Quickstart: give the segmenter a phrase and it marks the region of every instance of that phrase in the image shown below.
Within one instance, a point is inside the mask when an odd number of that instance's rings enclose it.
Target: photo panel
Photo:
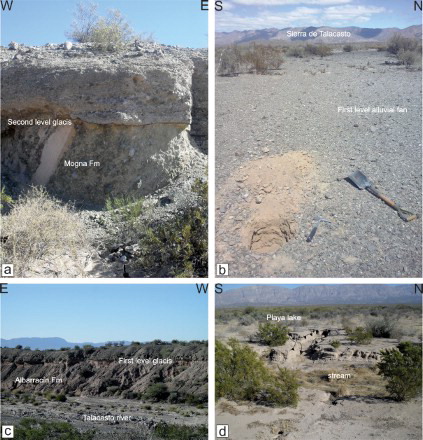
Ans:
[[[56,284],[2,284],[1,305],[1,387],[2,429],[12,430],[16,439],[28,439],[132,440],[189,439],[204,440],[208,438],[208,316],[207,295],[199,294],[195,285],[132,285],[80,284],[76,285]]]
[[[224,284],[222,292],[216,295],[216,348],[215,352],[216,426],[216,437],[247,440],[266,439],[334,439],[377,438],[391,440],[410,438],[419,439],[422,434],[422,402],[421,398],[422,376],[422,285],[244,285]]]
[[[128,0],[76,1],[15,0],[1,10],[2,96],[1,121],[2,159],[2,210],[3,218],[1,262],[4,268],[2,275],[23,278],[202,277],[207,275],[208,243],[207,159],[208,155],[208,17],[197,3],[184,0],[147,0],[139,2]]]
[[[421,95],[422,73],[422,24],[421,3],[410,0],[396,1],[361,0],[301,1],[226,0],[222,11],[216,13],[216,263],[229,265],[229,276],[237,278],[299,278],[416,278],[422,276],[422,224],[421,213],[422,175],[422,106]]]

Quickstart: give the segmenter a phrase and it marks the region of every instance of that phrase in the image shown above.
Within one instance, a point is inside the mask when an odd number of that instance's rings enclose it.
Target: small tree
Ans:
[[[377,365],[379,369],[378,374],[384,376],[388,381],[387,389],[393,399],[400,401],[407,400],[416,396],[421,392],[422,384],[422,349],[421,345],[415,345],[408,341],[399,344],[397,348],[381,350],[382,360]]]
[[[66,33],[66,36],[76,41],[76,42],[85,43],[91,42],[92,34],[97,24],[98,24],[99,18],[97,11],[98,9],[98,5],[92,2],[87,2],[83,3],[82,1],[77,4],[75,13],[74,14],[74,20],[71,25],[71,30]]]
[[[362,327],[358,327],[349,332],[349,338],[351,342],[358,344],[368,344],[372,341],[373,337],[371,331],[367,330]]]
[[[216,398],[225,397],[232,400],[244,400],[255,401],[265,405],[286,406],[290,405],[295,406],[298,401],[298,389],[299,385],[295,373],[289,370],[280,368],[277,373],[270,371],[259,357],[250,347],[242,345],[235,339],[230,339],[227,346],[216,340],[216,375],[215,379],[216,387]]]
[[[146,390],[143,396],[146,400],[151,400],[149,401],[157,402],[166,400],[169,396],[169,392],[166,384],[162,383],[157,383],[149,386]]]
[[[259,330],[256,335],[260,343],[270,346],[279,346],[283,345],[287,342],[288,338],[288,328],[271,322],[264,323],[259,323]]]
[[[122,49],[125,44],[130,42],[136,38],[133,30],[127,21],[123,16],[119,10],[110,10],[105,18],[98,15],[98,5],[92,2],[82,3],[81,1],[77,6],[75,14],[75,18],[71,26],[71,29],[66,35],[77,42],[84,43],[94,43],[97,49],[112,51]]]

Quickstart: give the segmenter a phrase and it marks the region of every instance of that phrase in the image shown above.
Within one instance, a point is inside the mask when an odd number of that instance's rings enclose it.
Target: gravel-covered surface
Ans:
[[[384,61],[395,61],[387,52],[361,51],[350,53],[337,53],[325,58],[297,59],[287,58],[280,71],[270,75],[241,75],[237,77],[217,77],[216,83],[216,196],[225,203],[216,206],[216,263],[226,263],[222,259],[231,254],[229,276],[234,277],[422,277],[422,218],[410,223],[403,222],[393,210],[366,191],[359,191],[344,179],[359,168],[377,188],[405,209],[421,215],[422,190],[421,71],[407,69],[403,66],[387,65]],[[219,197],[219,191],[225,189],[228,178],[248,161],[266,156],[282,155],[291,151],[309,152],[315,161],[316,179],[310,186],[311,196],[295,216],[300,228],[297,236],[272,255],[254,254],[237,239],[237,230],[222,230],[226,213],[237,203],[240,216],[245,202],[237,193]],[[400,107],[409,109],[407,113],[338,113],[338,106],[379,107]],[[316,216],[322,216],[332,221],[331,225],[322,223],[312,243],[305,242]]]
[[[183,404],[171,405],[166,403],[145,405],[137,401],[124,399],[93,397],[68,397],[66,402],[59,402],[49,401],[43,397],[35,397],[37,406],[30,403],[14,402],[13,396],[9,400],[13,401],[13,406],[8,402],[3,402],[2,409],[2,419],[4,424],[18,425],[25,418],[32,418],[49,422],[65,422],[70,424],[80,432],[91,430],[96,430],[95,440],[137,439],[150,438],[152,429],[160,423],[190,426],[197,425],[205,425],[207,421],[207,410]],[[84,418],[86,416],[105,417],[105,420],[92,420]],[[119,422],[118,416],[123,417]]]

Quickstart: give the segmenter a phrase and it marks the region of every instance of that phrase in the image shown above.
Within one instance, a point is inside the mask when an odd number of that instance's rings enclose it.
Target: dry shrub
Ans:
[[[311,55],[314,55],[322,57],[328,56],[332,53],[332,49],[330,46],[322,44],[307,44],[305,47],[306,54],[307,53]]]
[[[416,66],[421,69],[422,55],[422,46],[421,41],[415,38],[410,38],[404,37],[399,34],[396,34],[389,40],[387,50],[394,55],[408,68],[412,66]]]
[[[86,43],[93,43],[96,49],[102,51],[115,51],[122,50],[126,44],[136,40],[151,39],[151,36],[137,35],[123,16],[120,11],[113,9],[109,10],[107,16],[103,17],[98,15],[98,4],[91,2],[79,2],[76,7],[75,18],[71,26],[71,29],[66,35],[77,42]]]
[[[217,56],[216,65],[217,63],[217,74],[223,76],[235,76],[240,73],[243,62],[243,57],[241,51],[239,47],[235,45],[228,47],[223,49]]]
[[[305,50],[304,47],[300,46],[292,46],[294,47],[290,47],[287,52],[287,56],[298,58],[304,58],[305,54]]]
[[[348,396],[350,395],[350,391],[346,385],[344,384],[343,384],[339,386],[336,391],[336,397],[343,397]]]
[[[270,70],[274,70],[279,69],[284,60],[282,56],[283,50],[280,48],[273,47],[269,45],[261,45],[253,44],[248,51],[244,56],[245,61],[250,64],[257,74],[266,74]]]
[[[271,70],[278,70],[284,61],[283,57],[284,49],[285,48],[253,43],[247,47],[232,45],[220,50],[217,55],[216,63],[217,67],[217,74],[221,76],[235,76],[241,73],[246,73],[267,74]]]
[[[84,232],[86,228],[81,220],[69,205],[65,205],[58,200],[48,195],[43,187],[33,187],[29,192],[19,198],[8,215],[3,217],[2,226],[2,235],[3,241],[1,251],[1,257],[2,263],[14,264],[15,276],[21,276],[38,260],[48,257],[59,257],[65,253],[74,254],[87,244],[87,238]]]
[[[388,42],[387,50],[391,53],[397,55],[401,50],[406,51],[416,51],[421,50],[421,45],[417,39],[410,38],[404,37],[399,34],[395,34]]]
[[[409,67],[415,65],[421,65],[422,59],[421,53],[417,51],[413,51],[407,50],[408,51],[401,50],[400,51],[397,55],[397,57],[405,66]]]

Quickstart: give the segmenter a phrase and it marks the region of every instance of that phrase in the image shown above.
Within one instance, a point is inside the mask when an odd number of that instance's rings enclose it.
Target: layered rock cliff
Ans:
[[[2,389],[28,391],[55,392],[78,396],[108,396],[132,398],[143,394],[151,384],[164,383],[169,393],[173,393],[180,398],[207,402],[207,342],[192,342],[187,343],[160,344],[154,343],[116,347],[85,348],[81,349],[35,351],[19,349],[3,348],[1,355],[2,366],[1,371]],[[50,378],[49,382],[35,383],[22,383],[16,378],[33,379]],[[134,364],[121,361],[119,359],[134,359]],[[62,378],[62,382],[51,382],[53,378]],[[135,359],[143,359],[143,363],[137,363]]]
[[[19,46],[16,50],[1,48],[2,70],[2,101],[1,128],[3,149],[2,160],[3,173],[11,183],[20,188],[30,184],[43,185],[52,193],[64,199],[95,207],[102,207],[107,197],[126,195],[146,196],[169,185],[177,178],[187,179],[204,176],[206,167],[207,127],[207,51],[185,49],[148,43],[130,45],[123,51],[114,53],[100,52],[89,44],[78,44],[69,49],[61,45],[49,45],[42,47]]]

